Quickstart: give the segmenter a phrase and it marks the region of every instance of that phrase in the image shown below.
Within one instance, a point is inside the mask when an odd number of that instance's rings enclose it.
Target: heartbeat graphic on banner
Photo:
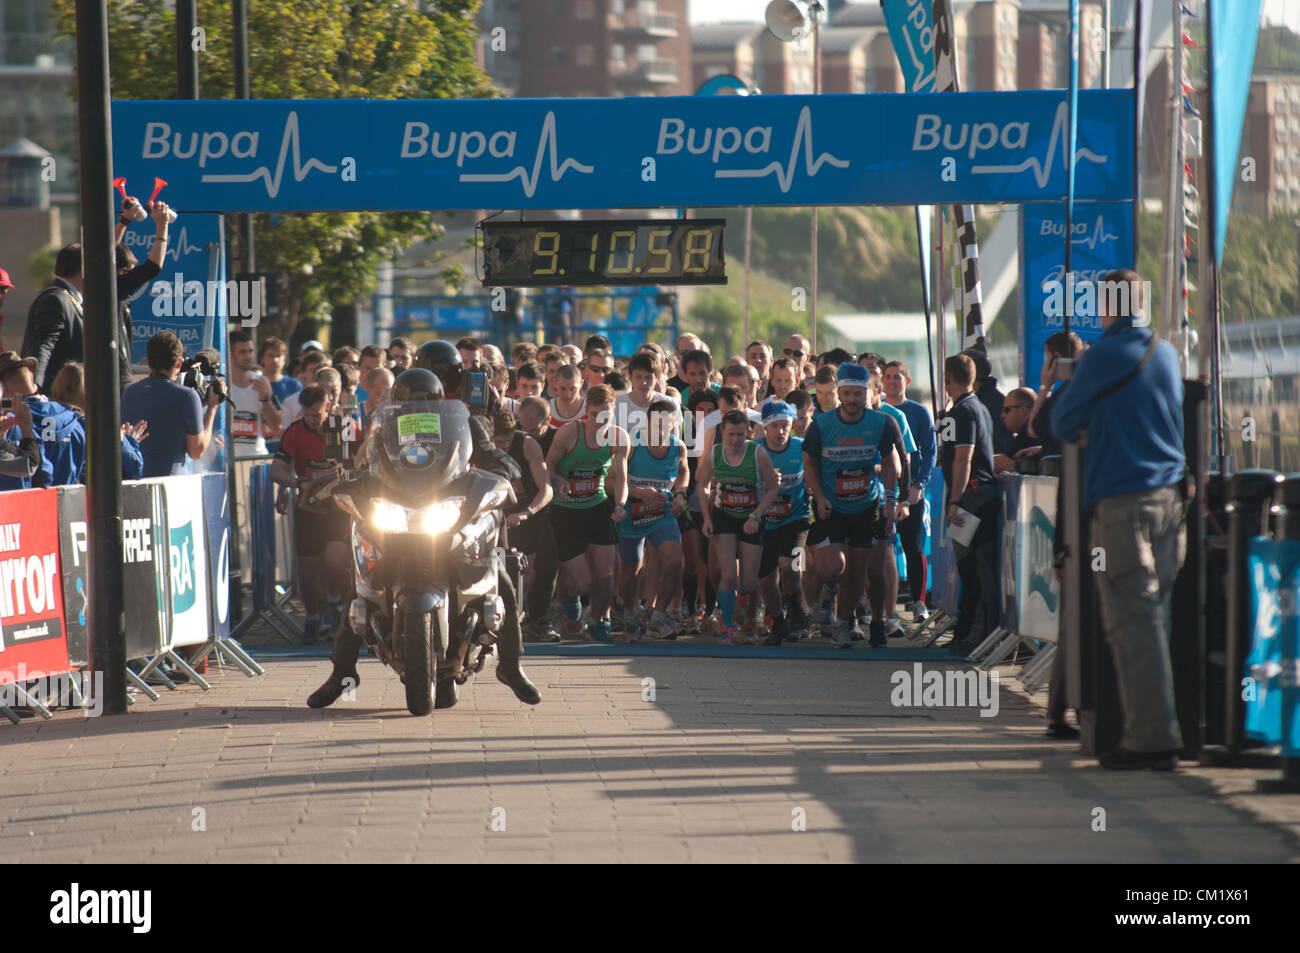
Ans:
[[[234,174],[203,174],[202,181],[206,183],[248,183],[260,179],[264,182],[268,196],[274,198],[278,196],[289,151],[293,152],[293,174],[295,182],[301,182],[313,169],[331,174],[337,172],[337,166],[327,164],[315,158],[308,159],[306,163],[302,163],[298,118],[297,111],[290,111],[284,127],[279,154],[274,174],[264,165],[248,173]]]
[[[531,173],[521,165],[505,173],[461,173],[458,179],[463,182],[508,182],[516,178],[521,181],[525,196],[531,198],[535,193],[544,157],[549,157],[549,170],[552,182],[558,182],[570,168],[585,174],[594,173],[594,166],[581,164],[576,159],[568,158],[557,165],[558,147],[555,115],[553,111],[546,114]]]
[[[1066,103],[1060,103],[1048,143],[1046,157],[1043,162],[1033,155],[1019,163],[1012,165],[976,165],[970,170],[975,174],[996,174],[1000,173],[1015,174],[1031,169],[1034,173],[1035,180],[1040,188],[1044,188],[1050,179],[1052,167],[1057,151],[1061,152],[1061,167],[1066,168],[1066,154],[1069,148],[1065,143],[1068,126],[1068,111]],[[1106,163],[1108,156],[1097,154],[1085,148],[1079,148],[1076,152],[1076,164],[1081,158],[1102,165]]]
[[[822,153],[813,159],[812,119],[809,106],[804,106],[800,113],[788,161],[784,166],[779,162],[773,162],[761,169],[741,170],[715,170],[715,178],[763,178],[775,173],[781,193],[787,193],[793,181],[799,149],[803,145],[805,170],[811,179],[823,165],[830,164],[838,168],[846,168],[850,165],[849,161],[840,159],[827,152]]]

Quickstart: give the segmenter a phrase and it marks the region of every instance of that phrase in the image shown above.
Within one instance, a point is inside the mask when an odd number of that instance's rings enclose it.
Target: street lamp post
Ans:
[[[819,0],[771,0],[764,11],[767,28],[782,42],[799,42],[811,33],[813,49],[813,95],[819,95],[821,90],[820,22],[826,8]],[[818,249],[818,208],[813,205],[810,226],[810,293],[809,297],[811,350],[817,353]]]

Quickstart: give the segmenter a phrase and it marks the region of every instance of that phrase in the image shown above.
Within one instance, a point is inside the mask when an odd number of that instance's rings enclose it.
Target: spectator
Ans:
[[[369,397],[367,383],[371,371],[377,368],[386,367],[387,359],[383,350],[376,345],[369,345],[361,349],[358,367],[360,384],[357,391],[358,402],[364,403]]]
[[[189,470],[187,458],[199,461],[212,442],[213,426],[217,409],[225,398],[224,386],[217,380],[204,404],[197,392],[177,382],[184,354],[180,340],[171,331],[160,331],[151,337],[147,346],[148,377],[129,386],[122,398],[121,418],[139,425],[147,421],[150,436],[141,449],[144,459],[143,476],[147,478],[183,474]]]
[[[1034,401],[1028,432],[1043,443],[1042,455],[1061,455],[1061,445],[1051,432],[1049,424],[1053,405],[1064,394],[1068,381],[1057,382],[1058,359],[1078,360],[1085,348],[1079,334],[1061,331],[1052,335],[1046,340],[1044,358],[1040,378],[1041,387]]]
[[[1083,457],[1082,505],[1091,513],[1089,544],[1105,553],[1105,566],[1094,573],[1101,605],[1101,618],[1114,659],[1124,723],[1119,748],[1099,758],[1106,768],[1174,770],[1183,743],[1175,707],[1169,640],[1172,589],[1186,551],[1186,462],[1183,450],[1183,387],[1177,353],[1169,343],[1158,339],[1151,328],[1135,325],[1141,306],[1135,295],[1115,303],[1098,293],[1098,312],[1104,331],[1079,362],[1067,391],[1053,407],[1050,426],[1057,439],[1074,443],[1087,433]],[[1140,276],[1129,270],[1107,272],[1102,285],[1124,282],[1137,289]],[[1108,313],[1109,305],[1128,303],[1117,315]]]
[[[497,346],[490,344],[483,344],[481,352],[481,360],[493,366],[500,367],[506,367],[504,355]]]
[[[713,384],[710,379],[713,369],[713,362],[711,354],[706,349],[697,349],[686,353],[682,360],[682,367],[681,376],[684,380],[685,390],[678,388],[688,399],[696,392],[709,388],[716,393],[722,384]]]
[[[267,454],[268,450],[264,435],[265,430],[279,435],[282,430],[280,409],[271,384],[257,371],[251,331],[241,328],[229,332],[231,365],[230,376],[230,401],[232,406],[231,435],[234,446],[233,452],[236,459]]]
[[[332,357],[332,364],[336,367],[343,365],[357,366],[360,358],[360,353],[357,349],[350,346],[342,346],[334,351]]]
[[[579,364],[583,357],[582,351],[576,345],[566,344],[561,347],[561,351],[565,356],[568,362],[573,365]]]
[[[53,282],[39,293],[29,309],[26,332],[22,346],[22,355],[35,358],[33,373],[39,390],[45,390],[67,360],[83,360],[83,302],[82,249],[78,242],[63,247],[56,255]]]
[[[544,359],[546,385],[541,396],[550,400],[557,392],[556,375],[560,367],[569,364],[567,356],[561,350],[557,349],[547,353]]]
[[[17,489],[29,486],[32,478],[41,470],[44,459],[40,441],[36,439],[30,409],[24,401],[16,401],[11,409],[0,414],[0,431],[6,434],[5,438],[0,440],[0,490]]]
[[[10,278],[8,272],[4,269],[0,267],[0,322],[3,322],[5,304],[9,291],[15,287]],[[4,345],[0,342],[0,349]]]
[[[981,343],[961,352],[972,360],[976,370],[975,394],[988,411],[993,425],[993,448],[995,453],[1004,454],[1009,453],[1011,442],[1011,435],[1002,419],[1002,409],[1005,397],[997,386],[997,378],[992,376],[992,369],[983,344]]]
[[[772,395],[772,389],[770,383],[770,376],[773,356],[771,347],[763,340],[754,340],[747,345],[745,357],[746,363],[755,370],[757,374],[763,399]]]
[[[676,343],[675,349],[677,372],[667,381],[668,385],[674,387],[683,395],[688,395],[689,389],[688,383],[685,377],[685,357],[693,351],[708,351],[703,342],[696,334],[688,333],[679,336]]]
[[[79,362],[68,361],[63,367],[52,384],[50,397],[52,401],[75,411],[80,415],[83,428],[86,405],[84,366]],[[143,457],[138,443],[147,435],[147,424],[143,422],[139,426],[128,423],[122,423],[122,474],[124,479],[140,479],[143,473]]]
[[[1043,443],[1028,433],[1028,426],[1036,399],[1035,393],[1031,388],[1021,387],[1012,390],[1005,398],[1002,408],[1003,424],[1011,435],[1011,439],[1008,452],[995,454],[995,471],[1000,472],[1015,472],[1015,458],[1040,455]]]
[[[411,338],[403,336],[393,337],[388,350],[389,365],[395,376],[410,368],[415,353],[417,349],[415,343]]]
[[[600,334],[594,334],[587,337],[584,347],[584,352],[587,356],[591,355],[592,351],[599,349],[603,350],[607,353],[612,353],[612,344],[608,338]]]
[[[850,364],[855,363],[854,355],[842,348],[837,347],[827,350],[817,357],[817,366],[818,370],[828,366],[833,370],[837,369],[839,364]]]
[[[961,585],[961,601],[949,651],[965,656],[999,624],[1001,595],[997,563],[997,520],[1001,507],[1001,492],[993,470],[992,423],[988,411],[974,394],[976,369],[968,354],[956,354],[945,360],[944,387],[953,404],[937,425],[940,446],[939,457],[948,495],[946,509],[949,525],[961,526],[973,515],[979,523],[968,546],[953,542]]]
[[[133,380],[132,366],[133,324],[129,302],[160,274],[166,251],[168,236],[168,207],[163,202],[154,202],[149,209],[155,223],[156,232],[148,259],[138,264],[135,256],[126,245],[121,243],[121,238],[134,216],[134,209],[126,209],[139,203],[134,199],[128,199],[130,206],[124,205],[124,210],[115,227],[115,257],[117,272],[117,301],[119,324],[119,358],[120,388],[123,392]]]
[[[13,352],[0,353],[0,390],[15,404],[24,403],[32,419],[33,430],[42,443],[43,458],[40,469],[32,474],[30,481],[19,481],[21,486],[41,487],[74,484],[81,481],[86,457],[86,438],[83,417],[76,411],[41,395],[37,389],[33,374],[34,358],[20,358]],[[20,442],[21,433],[12,430],[7,439]],[[4,486],[10,489],[19,488],[6,482]]]

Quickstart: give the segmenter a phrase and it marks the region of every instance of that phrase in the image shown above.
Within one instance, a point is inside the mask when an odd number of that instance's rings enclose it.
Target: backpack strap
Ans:
[[[1159,343],[1159,339],[1153,328],[1149,343],[1145,353],[1137,364],[1117,382],[1099,392],[1094,399],[1100,400],[1112,394],[1121,389],[1137,377],[1143,368],[1149,361],[1153,355]]]

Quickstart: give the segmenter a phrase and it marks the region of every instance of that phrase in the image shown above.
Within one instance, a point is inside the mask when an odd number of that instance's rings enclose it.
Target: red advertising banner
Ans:
[[[59,540],[57,513],[57,494],[54,488],[0,492],[0,684],[71,671],[63,619],[62,589],[58,556]]]

